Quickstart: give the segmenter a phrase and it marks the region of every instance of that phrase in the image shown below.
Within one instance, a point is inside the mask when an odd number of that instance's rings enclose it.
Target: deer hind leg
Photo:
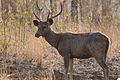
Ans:
[[[102,67],[104,74],[104,80],[109,80],[108,75],[108,68],[105,62],[105,60],[102,56],[102,58],[96,58],[96,60],[101,67]],[[99,55],[99,57],[100,57],[100,56]]]
[[[70,80],[73,80],[73,74],[72,76],[73,70],[73,58],[70,58],[69,61],[69,69],[70,75],[69,73]]]

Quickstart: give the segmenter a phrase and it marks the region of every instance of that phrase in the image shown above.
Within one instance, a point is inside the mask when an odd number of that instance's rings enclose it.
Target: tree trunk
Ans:
[[[102,4],[101,3],[102,7],[102,22],[105,23],[109,23],[111,20],[111,14],[112,16],[110,7],[111,1],[112,0],[101,0]]]
[[[92,0],[91,5],[92,6],[91,9],[92,14],[91,19],[92,19],[91,22],[96,25],[100,23],[101,19],[100,17],[101,13],[100,9],[99,6],[100,8],[99,2],[100,4],[100,0]]]
[[[1,9],[2,13],[1,17],[2,15],[2,20],[5,21],[8,19],[8,13],[9,9],[8,5],[9,7],[8,3],[9,5],[9,0],[1,0]]]
[[[10,4],[12,8],[12,11],[14,14],[17,13],[17,7],[18,5],[17,2],[18,4],[17,0],[10,0]]]
[[[75,22],[78,22],[78,0],[72,0],[71,3],[71,20]]]
[[[30,12],[29,13],[28,21],[30,21],[30,23],[28,25],[32,25],[32,16],[30,7],[31,5],[32,4],[30,0],[26,0],[26,11]],[[32,28],[31,26],[29,27]]]
[[[90,17],[90,3],[89,5],[90,1],[91,0],[79,0],[80,10],[80,18],[82,22],[85,22],[91,20],[89,19]]]

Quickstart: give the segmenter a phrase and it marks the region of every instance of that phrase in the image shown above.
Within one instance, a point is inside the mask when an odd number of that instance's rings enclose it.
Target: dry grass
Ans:
[[[0,74],[0,80],[9,80],[8,76],[10,75],[4,74]]]

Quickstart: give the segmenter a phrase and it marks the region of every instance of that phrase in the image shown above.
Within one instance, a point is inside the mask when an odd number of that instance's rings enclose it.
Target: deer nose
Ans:
[[[39,38],[41,36],[37,33],[36,32],[35,37]]]

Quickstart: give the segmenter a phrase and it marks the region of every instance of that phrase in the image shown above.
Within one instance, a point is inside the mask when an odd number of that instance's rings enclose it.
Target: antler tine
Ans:
[[[36,1],[36,5],[39,11],[39,15],[41,13],[42,9],[43,8],[40,9],[38,5],[38,0]],[[41,19],[36,15],[34,11],[33,12],[33,13],[38,20],[41,21]]]
[[[36,5],[39,11],[39,14],[42,10],[42,8],[40,9],[38,5],[38,0],[36,1]]]
[[[34,11],[33,12],[33,13],[38,20],[41,21],[39,17],[36,15]]]
[[[60,3],[61,9],[59,13],[51,17],[51,18],[55,18],[56,17],[62,13],[63,9],[62,3]]]
[[[48,14],[47,19],[49,19],[50,13],[50,9]]]

